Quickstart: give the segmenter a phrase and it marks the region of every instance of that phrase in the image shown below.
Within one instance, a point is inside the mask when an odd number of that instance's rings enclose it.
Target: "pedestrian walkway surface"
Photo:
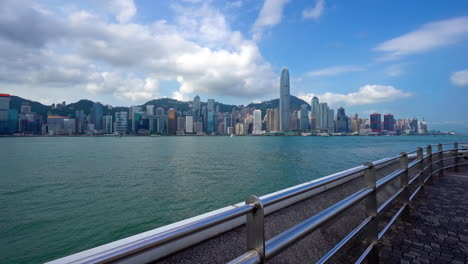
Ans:
[[[418,194],[411,206],[410,221],[406,222],[400,219],[393,225],[388,233],[384,236],[379,244],[380,263],[455,263],[459,264],[468,263],[468,167],[460,167],[459,173],[452,170],[445,171],[445,176],[435,179],[434,183],[425,185],[424,194]]]

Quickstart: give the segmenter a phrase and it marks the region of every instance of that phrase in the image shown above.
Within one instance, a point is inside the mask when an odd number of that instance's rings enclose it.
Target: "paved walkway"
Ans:
[[[445,172],[445,176],[435,181],[433,185],[427,185],[424,198],[420,193],[416,198],[411,208],[410,222],[405,222],[399,219],[384,237],[380,243],[380,263],[455,263],[459,264],[468,263],[468,168],[461,168],[457,174],[449,170]]]

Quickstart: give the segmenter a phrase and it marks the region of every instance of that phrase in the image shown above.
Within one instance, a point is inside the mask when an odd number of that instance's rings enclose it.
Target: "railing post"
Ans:
[[[429,172],[427,174],[429,178],[428,181],[428,183],[433,183],[433,179],[432,175],[433,171],[433,163],[432,165],[433,160],[432,147],[433,146],[429,145],[427,147],[428,160],[429,164],[428,166],[429,168]]]
[[[444,159],[443,150],[443,145],[439,143],[438,145],[439,159],[440,157],[439,164],[439,176],[444,176],[444,169],[443,171],[444,166],[443,157]]]
[[[456,141],[454,144],[455,154],[454,165],[455,163],[454,170],[456,172],[460,171],[459,170],[458,163],[459,165],[459,159],[458,154],[459,156],[458,149],[458,144]]]
[[[402,189],[403,187],[403,193],[402,191],[401,198],[402,202],[406,205],[406,209],[403,211],[402,216],[402,220],[405,221],[409,222],[410,220],[410,211],[409,202],[410,204],[409,197],[410,197],[409,190],[409,186],[408,188],[409,183],[408,158],[408,154],[404,152],[400,153],[401,157],[400,158],[400,166],[404,171],[400,177],[400,184]]]
[[[372,251],[368,254],[368,263],[378,263],[378,235],[378,228],[377,205],[376,177],[376,170],[374,164],[370,162],[366,162],[364,165],[369,167],[364,174],[365,183],[367,187],[373,188],[373,192],[367,197],[366,202],[366,210],[367,216],[371,216],[372,218],[367,227],[367,239],[368,245],[374,244]]]
[[[418,165],[419,175],[418,184],[421,188],[421,192],[424,196],[424,180],[425,176],[424,167],[424,157],[423,148],[419,147],[417,149],[417,159],[419,159],[419,167]]]
[[[256,250],[259,254],[261,259],[261,263],[264,263],[265,259],[265,242],[264,219],[264,208],[262,203],[260,199],[253,195],[249,195],[246,200],[246,204],[254,204],[255,208],[252,212],[246,215],[246,220],[247,242],[247,250]]]

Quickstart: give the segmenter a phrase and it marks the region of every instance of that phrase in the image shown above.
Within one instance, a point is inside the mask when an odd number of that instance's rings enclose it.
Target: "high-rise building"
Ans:
[[[279,107],[280,117],[279,115],[280,131],[283,132],[288,132],[290,128],[290,87],[289,72],[287,68],[283,68],[281,71],[280,84],[280,94]]]
[[[390,131],[394,131],[395,125],[395,120],[393,115],[391,114],[387,114],[385,115],[384,116],[384,130]]]
[[[372,132],[381,132],[381,127],[382,123],[381,118],[381,114],[377,113],[375,113],[370,115],[370,127],[372,130]]]
[[[341,133],[348,133],[349,131],[349,120],[348,116],[345,114],[345,110],[343,107],[339,107],[341,108],[338,108],[336,118],[336,132]]]
[[[165,113],[164,108],[159,107],[159,108],[156,109],[155,115],[157,119],[157,128],[156,132],[158,133],[162,133],[167,130],[166,126],[165,125]]]
[[[127,112],[116,112],[115,114],[115,118],[114,129],[115,133],[120,134],[126,134],[127,132],[127,119],[128,121]]]
[[[329,133],[333,133],[335,130],[334,114],[334,110],[329,108],[328,111],[328,121],[327,123],[328,127],[328,131]]]
[[[319,99],[315,96],[314,96],[311,101],[311,114],[312,118],[315,118],[315,120],[318,120],[319,104]]]
[[[176,134],[177,126],[177,119],[176,112],[174,108],[170,108],[168,111],[168,134],[172,134],[170,135]]]
[[[83,134],[85,130],[85,115],[83,110],[78,110],[76,111],[75,112],[76,130],[77,133],[79,134]]]
[[[112,134],[113,132],[112,120],[112,116],[111,115],[107,115],[103,117],[104,131],[105,134]]]
[[[103,109],[103,105],[99,102],[95,103],[91,109],[91,123],[95,124],[94,125],[94,129],[98,131],[101,131],[102,129],[102,125]]]
[[[180,131],[184,131],[185,133],[186,126],[186,122],[185,117],[181,117],[180,115],[177,119],[177,130]]]
[[[185,128],[187,133],[193,133],[193,116],[187,116],[185,117],[186,123]]]
[[[301,106],[300,115],[300,130],[303,131],[309,130],[310,125],[309,120],[309,113],[308,106],[305,104]]]
[[[154,115],[154,105],[147,105],[146,108],[146,115]]]
[[[197,96],[195,96],[193,103],[193,109],[194,121],[197,122],[201,121],[201,105],[200,98],[197,94]]]
[[[193,126],[194,127],[194,131],[196,134],[200,134],[203,133],[203,126],[202,122],[195,122]]]
[[[10,132],[9,116],[10,114],[10,102],[11,98],[9,94],[0,94],[0,134],[9,134]]]
[[[261,116],[262,116],[261,110],[257,109],[253,111],[253,134],[260,134],[262,130],[262,120]]]
[[[267,109],[266,116],[266,130],[269,132],[276,131],[276,121],[275,110],[273,109]]]

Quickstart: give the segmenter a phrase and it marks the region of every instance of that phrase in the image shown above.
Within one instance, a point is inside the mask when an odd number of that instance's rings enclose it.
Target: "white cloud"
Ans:
[[[110,13],[112,13],[115,17],[120,23],[127,23],[136,15],[137,11],[137,9],[135,4],[133,0],[101,0]]]
[[[124,78],[119,74],[115,72],[103,72],[99,74],[93,74],[90,79],[91,79],[86,85],[86,89],[90,92],[95,94],[100,93],[109,93],[122,100],[131,100],[132,102],[136,102],[151,98],[158,98],[160,89],[158,81],[156,79],[150,78],[141,79],[136,77],[128,76]]]
[[[285,6],[290,0],[265,0],[263,6],[257,19],[254,24],[252,29],[253,35],[253,40],[260,40],[266,28],[270,28],[280,23],[283,17],[283,10]]]
[[[343,94],[327,92],[323,94],[319,95],[311,94],[307,94],[299,96],[302,99],[308,102],[315,96],[319,97],[320,102],[326,102],[331,105],[336,105],[342,103],[348,105],[363,105],[380,103],[385,102],[393,101],[411,96],[411,94],[399,90],[392,86],[376,85],[366,85],[362,87],[357,91],[353,93]]]
[[[380,59],[385,60],[397,59],[403,56],[421,53],[437,48],[453,44],[468,36],[468,17],[459,17],[425,24],[417,30],[408,33],[396,38],[383,42],[376,47],[376,50],[386,52],[385,56]]]
[[[173,94],[179,98],[186,98],[197,93],[244,98],[266,97],[274,93],[276,74],[272,72],[271,66],[262,56],[255,42],[244,39],[240,32],[232,30],[223,15],[216,9],[205,3],[173,8],[176,18],[172,24],[162,20],[147,24],[125,23],[111,23],[105,18],[84,10],[77,11],[63,18],[31,8],[26,1],[22,6],[16,1],[0,2],[0,83],[20,84],[31,87],[28,96],[34,100],[34,87],[59,86],[66,90],[66,86],[80,94],[84,91],[142,102],[160,95],[158,80],[168,80],[179,84],[179,89]]]
[[[342,74],[350,72],[355,72],[367,70],[363,67],[350,65],[345,65],[347,66],[337,66],[320,69],[309,72],[307,75],[312,76],[329,76]]]
[[[385,69],[385,73],[390,76],[393,77],[401,76],[404,72],[404,65],[402,64],[394,64],[389,66]]]
[[[322,16],[324,12],[325,5],[325,1],[323,0],[317,0],[316,3],[316,5],[312,8],[303,10],[302,14],[303,18],[308,19],[312,19],[316,20]]]
[[[468,69],[466,70],[458,71],[453,73],[451,76],[451,80],[452,84],[459,86],[468,86]]]

